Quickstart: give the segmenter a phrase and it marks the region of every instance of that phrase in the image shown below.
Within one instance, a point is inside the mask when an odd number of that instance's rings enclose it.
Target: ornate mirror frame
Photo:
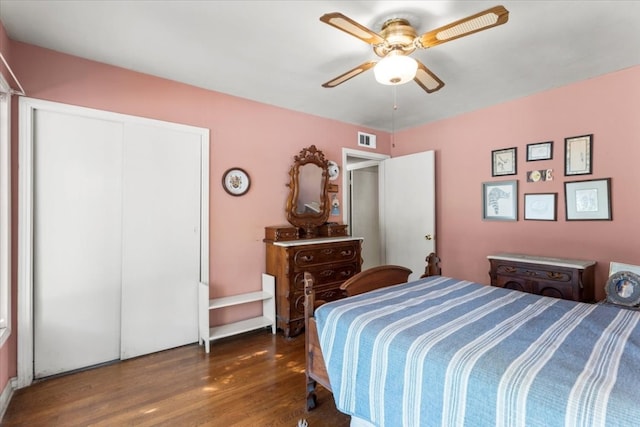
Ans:
[[[326,222],[330,213],[330,201],[328,195],[329,178],[328,169],[328,161],[326,160],[322,151],[317,149],[315,145],[311,145],[310,147],[302,149],[298,155],[294,156],[294,162],[289,171],[290,179],[289,185],[290,190],[286,206],[287,221],[294,226],[303,229],[304,237],[315,237],[317,233],[317,228]],[[309,164],[317,165],[321,170],[320,182],[318,184],[318,201],[317,212],[298,212],[298,200],[300,193],[301,184],[300,177],[300,168]]]

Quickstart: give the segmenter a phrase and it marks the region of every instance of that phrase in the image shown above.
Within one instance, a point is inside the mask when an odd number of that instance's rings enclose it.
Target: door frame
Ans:
[[[200,252],[200,281],[209,284],[209,145],[209,129],[111,112],[25,97],[21,97],[19,101],[18,196],[18,231],[17,312],[18,333],[17,342],[17,388],[26,387],[32,383],[34,374],[33,369],[34,350],[33,325],[33,230],[34,208],[33,202],[34,150],[34,122],[36,110],[43,110],[52,112],[70,114],[105,120],[148,125],[199,134],[201,139]]]
[[[384,160],[391,158],[390,155],[371,152],[347,148],[342,148],[342,163],[343,167],[342,180],[342,184],[343,192],[342,196],[343,216],[343,223],[351,227],[350,214],[350,205],[349,201],[351,190],[350,181],[350,171],[357,169],[374,166],[378,166],[378,191],[379,203],[378,207],[380,227],[384,227],[384,209],[381,208],[384,206]],[[380,233],[380,244],[381,248],[385,248],[385,236],[381,228]],[[381,250],[381,262],[385,263],[385,255],[384,250]],[[356,162],[349,159],[358,159]]]

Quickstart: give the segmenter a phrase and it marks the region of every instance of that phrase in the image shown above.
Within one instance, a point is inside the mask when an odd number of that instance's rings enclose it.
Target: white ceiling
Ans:
[[[640,64],[640,1],[228,1],[162,1],[104,0],[100,1],[0,0],[0,18],[11,39],[257,101],[345,122],[392,132],[459,114]],[[445,82],[444,89],[429,95],[413,82],[393,88],[375,83],[372,69],[332,89],[321,88],[321,84],[368,60],[377,59],[369,45],[319,21],[324,13],[338,11],[378,33],[386,18],[407,17],[420,34],[499,4],[510,10],[509,23],[412,54]]]

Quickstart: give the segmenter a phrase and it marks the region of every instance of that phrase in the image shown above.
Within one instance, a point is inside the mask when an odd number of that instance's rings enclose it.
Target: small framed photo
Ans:
[[[593,134],[588,135],[576,136],[575,137],[565,138],[565,176],[592,174],[592,152]]]
[[[517,147],[511,147],[513,148],[501,149],[492,151],[492,176],[516,175],[517,166]]]
[[[518,215],[517,211],[518,205],[518,180],[510,180],[512,181],[489,182],[482,183],[482,220],[517,221]]]
[[[547,142],[537,143],[531,144],[527,144],[527,148],[526,161],[534,161],[547,160],[552,159],[553,153],[553,141],[549,141]]]
[[[565,182],[566,220],[612,220],[611,199],[610,195],[611,187],[611,178],[606,178],[602,179],[569,182]]]
[[[557,221],[557,193],[537,193],[535,194],[524,194],[524,219],[528,220]]]

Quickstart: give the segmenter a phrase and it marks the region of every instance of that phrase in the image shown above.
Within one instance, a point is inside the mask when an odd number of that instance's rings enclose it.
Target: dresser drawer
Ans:
[[[295,272],[293,278],[293,285],[295,290],[303,292],[304,288],[304,272],[307,271],[312,274],[314,282],[314,289],[316,290],[320,288],[324,285],[337,282],[341,283],[348,279],[360,271],[360,265],[356,262],[350,262],[352,263],[334,264],[330,264],[319,268],[316,266],[303,271]]]
[[[337,263],[353,261],[357,261],[358,253],[358,248],[357,243],[347,242],[348,243],[337,244],[325,247],[305,247],[293,249],[292,257],[292,264],[295,271],[304,271],[313,266],[330,263]]]
[[[328,302],[340,299],[344,297],[343,292],[339,288],[339,286],[331,285],[328,286],[320,287],[316,290],[314,286],[315,297],[314,298],[315,301],[323,301]],[[304,306],[305,296],[303,292],[295,292],[293,297],[295,313],[292,313],[292,318],[297,319],[304,317]]]
[[[552,267],[546,268],[545,266],[535,265],[516,265],[501,264],[497,265],[496,274],[508,277],[514,277],[540,280],[544,280],[556,282],[571,282],[573,277],[573,273],[571,270],[567,270],[557,267]]]

